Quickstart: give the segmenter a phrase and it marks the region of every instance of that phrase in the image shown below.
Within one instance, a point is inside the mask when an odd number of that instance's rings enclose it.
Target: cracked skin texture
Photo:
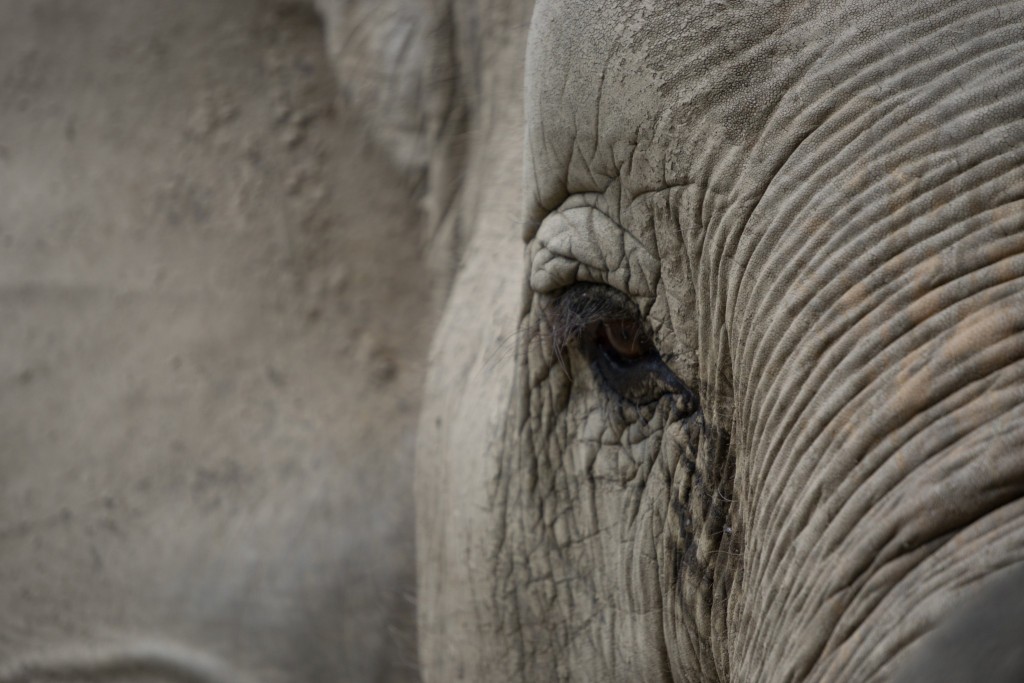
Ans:
[[[1024,74],[1022,3],[861,2],[759,4],[543,0],[536,5],[528,33],[507,23],[508,61],[483,62],[481,69],[525,74],[521,106],[507,91],[493,121],[476,129],[488,159],[470,163],[473,233],[434,345],[417,456],[418,555],[421,664],[425,680],[891,681],[953,608],[1024,557]],[[627,294],[667,365],[700,399],[695,413],[670,394],[638,406],[615,396],[584,352],[555,348],[546,310],[563,292],[586,282]],[[522,231],[508,218],[518,205]]]

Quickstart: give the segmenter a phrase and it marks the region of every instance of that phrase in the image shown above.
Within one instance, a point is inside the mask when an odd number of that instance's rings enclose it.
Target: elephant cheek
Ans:
[[[516,632],[510,638],[523,653],[522,664],[528,680],[544,680],[553,671],[566,671],[570,680],[725,680],[728,676],[726,614],[742,551],[740,528],[732,507],[733,470],[728,434],[669,399],[645,416],[610,402],[586,378],[586,368],[573,368],[574,382],[561,373],[537,369],[543,358],[538,352],[525,360],[521,412],[508,422],[502,478],[507,487],[496,501],[505,518],[493,573],[500,578],[494,595],[512,599],[495,604],[504,624]]]
[[[668,513],[659,535],[658,578],[665,594],[663,627],[669,663],[675,680],[712,681],[730,679],[729,623],[731,596],[740,592],[744,551],[743,533],[744,525],[735,493],[735,457],[728,432],[699,415],[697,421],[672,426],[668,432],[678,434],[678,438],[666,438],[664,463],[672,465],[667,493]]]
[[[495,579],[492,571],[495,539],[501,537],[501,519],[493,513],[496,482],[501,481],[499,452],[513,378],[515,328],[519,310],[519,289],[512,285],[521,265],[516,235],[485,231],[475,239],[470,256],[454,285],[447,308],[434,342],[417,438],[415,488],[417,517],[418,631],[422,674],[424,681],[503,680],[498,666],[508,666],[510,681],[516,664],[509,660],[510,647],[498,638],[500,616],[492,609]],[[498,220],[485,225],[504,225]]]

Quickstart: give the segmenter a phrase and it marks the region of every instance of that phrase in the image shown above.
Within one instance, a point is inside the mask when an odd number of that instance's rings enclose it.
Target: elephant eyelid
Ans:
[[[626,294],[607,286],[589,283],[579,283],[562,290],[544,308],[556,357],[564,364],[564,352],[571,344],[583,353],[603,387],[621,400],[636,406],[650,404],[669,394],[683,398],[688,413],[696,410],[697,398],[681,379],[670,370],[648,334],[637,306]]]
[[[587,284],[578,284],[565,289],[553,297],[553,301],[543,308],[551,331],[552,343],[556,349],[561,349],[581,339],[584,334],[595,325],[610,320],[639,320],[639,313],[635,305],[626,295],[603,285]]]

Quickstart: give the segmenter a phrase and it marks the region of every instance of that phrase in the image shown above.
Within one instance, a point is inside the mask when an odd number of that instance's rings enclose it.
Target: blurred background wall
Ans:
[[[432,282],[423,264],[420,214],[403,178],[359,131],[334,85],[319,18],[307,3],[262,0],[19,0],[0,4],[0,680],[28,679],[49,661],[103,662],[145,640],[153,652],[205,652],[249,679],[264,681],[402,681],[415,679],[413,532],[411,498],[413,432],[433,311]]]

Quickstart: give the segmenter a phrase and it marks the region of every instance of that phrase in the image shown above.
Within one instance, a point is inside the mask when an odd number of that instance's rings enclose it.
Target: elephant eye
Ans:
[[[668,394],[682,395],[691,405],[696,406],[696,398],[686,385],[667,366],[646,330],[635,304],[623,293],[603,285],[581,284],[569,288],[557,297],[548,317],[553,329],[555,346],[562,350],[574,344],[586,359],[602,387],[619,398],[638,405],[651,403]]]
[[[595,332],[596,342],[606,354],[624,364],[640,360],[652,354],[657,354],[656,349],[637,320],[619,319],[600,322]]]

